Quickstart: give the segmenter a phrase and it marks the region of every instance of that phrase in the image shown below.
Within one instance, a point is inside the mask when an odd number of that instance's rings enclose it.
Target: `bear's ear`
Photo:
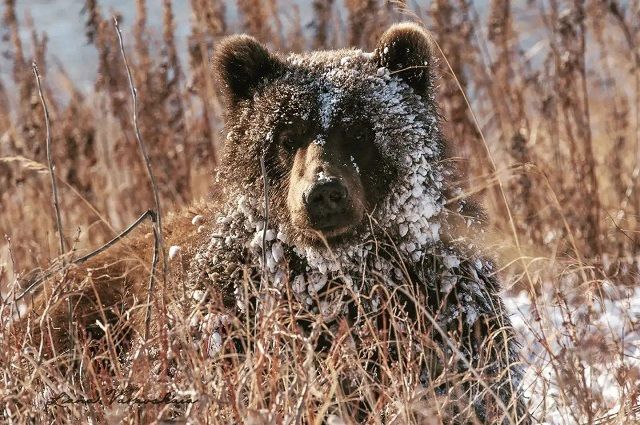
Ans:
[[[431,38],[425,30],[416,24],[410,23],[400,23],[392,26],[382,35],[374,52],[374,59],[379,66],[388,68],[391,73],[399,76],[420,94],[424,94],[428,88],[432,55]]]
[[[269,52],[263,45],[254,38],[246,35],[229,36],[220,41],[213,58],[213,65],[215,78],[221,85],[225,100],[231,106],[244,99],[250,99],[261,84],[277,76],[280,71],[284,68],[284,64],[274,55]]]

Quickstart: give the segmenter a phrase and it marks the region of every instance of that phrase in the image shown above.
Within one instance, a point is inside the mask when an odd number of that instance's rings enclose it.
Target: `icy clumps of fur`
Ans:
[[[353,85],[356,80],[365,79],[370,91],[366,95],[370,106],[371,121],[375,123],[376,143],[386,161],[395,165],[402,178],[382,206],[375,211],[374,218],[380,227],[390,232],[399,243],[398,247],[401,253],[416,261],[423,255],[426,248],[438,241],[444,217],[444,198],[442,193],[445,170],[438,160],[441,151],[435,111],[429,110],[424,101],[399,79],[392,76],[384,67],[374,73],[361,70],[369,60],[362,52],[356,51],[350,56],[344,57],[334,66],[310,62],[309,67],[324,66],[325,70],[318,80],[322,86],[319,102],[323,127],[330,121],[346,87]],[[331,252],[308,247],[297,247],[297,253],[306,259],[312,272],[318,272],[320,276],[341,270],[347,275],[351,266],[358,267],[371,253],[371,245],[364,244],[357,248],[339,248]],[[375,264],[378,271],[393,272],[393,267],[379,259]],[[298,65],[304,65],[305,59],[295,55],[290,61]],[[359,236],[363,243],[371,238],[368,232]]]
[[[366,88],[365,96],[371,121],[375,124],[375,142],[386,162],[394,165],[401,176],[387,198],[373,214],[373,222],[396,241],[398,249],[403,256],[417,261],[440,240],[440,235],[447,222],[443,191],[445,178],[449,172],[441,158],[442,154],[437,116],[432,101],[426,102],[407,85],[385,68],[376,69],[368,55],[360,51],[355,51],[333,63],[310,56],[293,55],[288,59],[291,64],[317,73],[315,80],[319,94],[318,103],[322,128],[328,128],[338,109],[345,90],[356,85]],[[315,311],[332,317],[341,307],[327,309],[325,304],[340,305],[339,300],[346,291],[358,292],[361,282],[354,286],[350,276],[357,273],[364,263],[371,261],[378,276],[386,276],[390,281],[401,278],[402,272],[389,261],[375,255],[371,231],[363,231],[355,243],[331,250],[297,245],[288,238],[286,227],[280,223],[270,223],[270,227],[264,232],[264,206],[261,199],[248,199],[246,193],[255,193],[255,189],[248,189],[232,199],[226,209],[226,215],[219,218],[216,234],[223,234],[224,238],[212,237],[208,248],[197,255],[196,262],[200,268],[208,269],[224,260],[220,254],[231,250],[246,249],[269,275],[269,281],[277,288],[288,279],[296,297]],[[303,275],[287,276],[285,253],[287,248],[306,261],[307,269]],[[342,293],[334,293],[331,299],[318,300],[318,293],[326,284],[329,276],[337,276],[345,283]]]

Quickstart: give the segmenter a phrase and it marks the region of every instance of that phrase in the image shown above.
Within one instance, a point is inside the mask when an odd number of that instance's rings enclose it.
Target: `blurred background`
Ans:
[[[98,56],[96,49],[91,46],[83,35],[85,31],[85,21],[83,17],[87,3],[83,0],[19,0],[15,2],[16,18],[20,24],[19,29],[20,36],[29,39],[31,25],[48,35],[48,59],[64,63],[69,74],[77,85],[85,90],[90,90],[97,72]],[[189,1],[174,1],[172,10],[175,27],[175,42],[181,62],[187,60],[188,38],[190,31],[192,10]],[[136,15],[136,4],[134,0],[107,0],[98,2],[107,17],[117,14],[123,17],[123,29],[131,26]],[[158,35],[161,30],[163,11],[161,0],[148,1],[146,13],[150,26],[149,31]],[[225,1],[224,21],[233,28],[242,31],[236,1]],[[303,25],[309,25],[313,18],[311,1],[298,0],[290,3],[295,4],[299,18]],[[10,75],[5,56],[0,69],[2,77],[6,78]]]

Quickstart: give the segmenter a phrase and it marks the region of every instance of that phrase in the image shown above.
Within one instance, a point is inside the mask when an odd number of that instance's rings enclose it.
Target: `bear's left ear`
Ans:
[[[259,42],[255,38],[245,35],[237,35],[224,38],[217,47],[213,59],[213,66],[215,78],[221,86],[225,100],[233,108],[240,100],[250,99],[259,87],[277,76],[284,67],[283,62],[270,52]]]
[[[415,23],[401,23],[392,26],[382,35],[374,52],[374,59],[379,66],[388,68],[390,72],[399,76],[417,92],[421,94],[426,93],[429,83],[432,54],[430,37],[425,30]]]

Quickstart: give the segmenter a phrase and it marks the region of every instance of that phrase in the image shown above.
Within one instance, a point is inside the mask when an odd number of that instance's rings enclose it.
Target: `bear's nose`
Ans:
[[[306,208],[312,223],[319,228],[328,227],[338,224],[340,220],[340,216],[347,212],[347,190],[345,186],[339,179],[333,178],[329,178],[321,181],[317,182],[308,189],[304,196],[304,200]]]

